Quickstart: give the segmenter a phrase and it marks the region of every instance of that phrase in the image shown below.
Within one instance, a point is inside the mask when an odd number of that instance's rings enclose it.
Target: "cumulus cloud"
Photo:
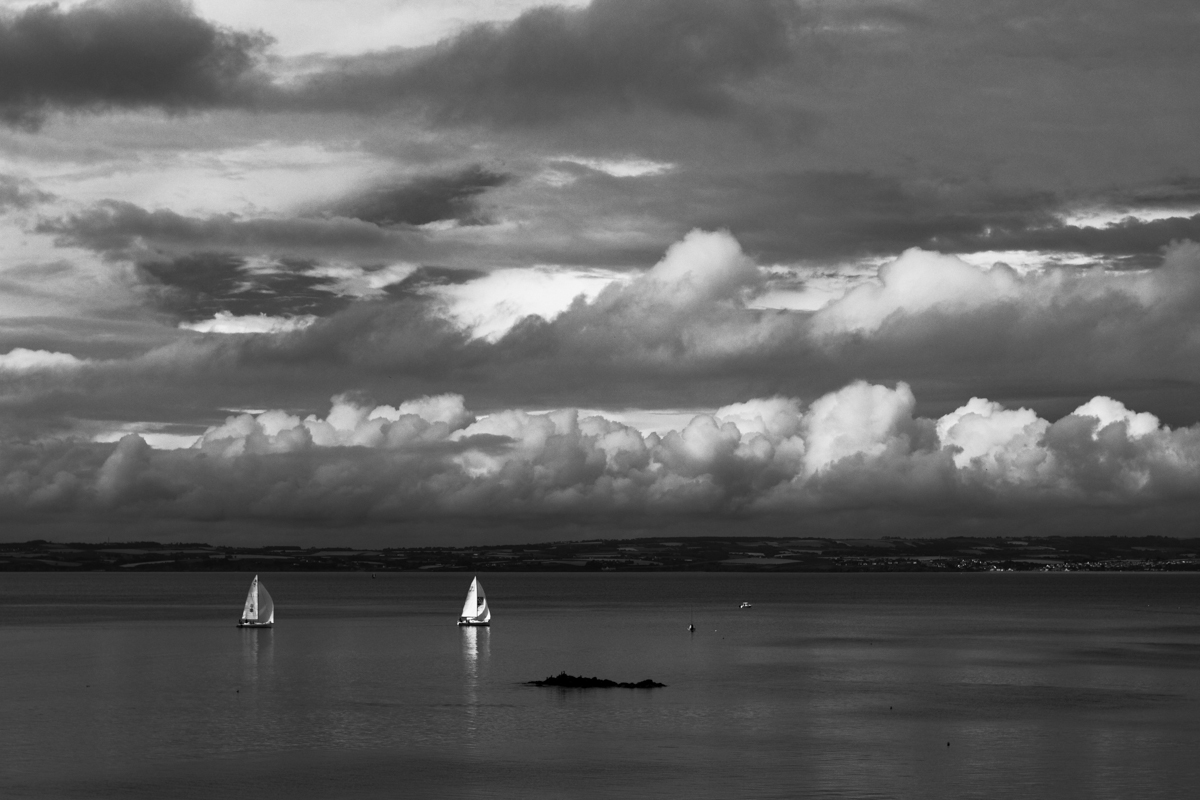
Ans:
[[[696,416],[679,430],[648,434],[600,415],[582,416],[574,408],[535,413],[514,409],[474,415],[461,395],[429,396],[382,406],[353,394],[338,395],[325,415],[298,416],[283,409],[237,415],[211,427],[190,450],[159,450],[134,433],[113,445],[58,442],[0,447],[0,513],[11,515],[52,502],[59,510],[172,518],[288,519],[302,516],[333,521],[565,513],[600,515],[630,511],[666,514],[704,512],[740,515],[799,515],[851,507],[866,511],[887,508],[905,516],[954,507],[968,513],[1021,515],[1031,509],[1146,508],[1162,502],[1198,504],[1200,494],[1200,425],[1181,429],[1105,424],[1090,409],[1118,410],[1123,422],[1136,416],[1110,398],[1096,397],[1082,411],[1054,422],[979,397],[937,420],[915,416],[911,389],[857,382],[805,404],[785,396],[754,399]]]
[[[877,279],[854,288],[836,302],[828,305],[818,317],[817,330],[876,331],[888,317],[897,313],[911,315],[935,308],[960,313],[978,307],[1016,298],[1019,292],[1018,276],[1013,269],[1001,264],[986,270],[974,267],[953,256],[912,249],[880,268]]]
[[[1140,438],[1159,430],[1160,424],[1158,418],[1147,412],[1136,413],[1126,408],[1124,404],[1107,397],[1096,397],[1072,412],[1075,416],[1095,419],[1098,423],[1094,435],[1098,436],[1102,430],[1111,425],[1120,423],[1124,425],[1128,436],[1132,438]]]
[[[913,250],[882,269],[864,286],[814,312],[754,308],[755,297],[770,288],[769,277],[727,232],[694,232],[687,235],[646,271],[602,285],[604,274],[587,286],[564,278],[543,308],[517,297],[511,308],[488,305],[510,273],[477,274],[407,266],[385,274],[400,280],[352,302],[339,295],[343,280],[317,265],[297,270],[333,281],[309,289],[347,304],[284,336],[181,336],[136,358],[97,365],[76,375],[47,373],[5,402],[29,416],[71,407],[71,416],[112,420],[120,402],[134,403],[142,420],[208,420],[216,407],[314,407],[343,386],[356,386],[377,396],[465,393],[484,409],[533,406],[662,410],[738,403],[748,396],[797,398],[807,402],[858,379],[874,383],[905,380],[917,402],[912,413],[938,418],[975,395],[1048,419],[1063,417],[1098,394],[1147,409],[1172,426],[1194,422],[1200,382],[1200,339],[1194,309],[1200,300],[1200,249],[1186,244],[1171,249],[1162,268],[1136,273],[1062,269],[1024,272],[972,265],[950,256]],[[239,265],[225,293],[198,286],[210,298],[193,304],[188,322],[214,321],[219,310],[235,316],[299,317],[312,313],[301,290],[243,306],[221,305],[216,298],[255,299],[261,276]],[[985,451],[997,430],[980,433],[974,420],[963,420],[953,437],[960,467]],[[517,275],[514,292],[533,295],[544,289],[537,270]],[[888,436],[897,443],[933,435],[896,422]],[[13,339],[10,346],[68,350],[41,340]],[[1017,450],[1029,420],[1001,418],[1008,419]],[[840,453],[850,439],[825,443],[817,452]]]
[[[219,28],[197,17],[187,3],[177,0],[93,0],[64,9],[57,4],[33,5],[19,12],[0,14],[0,121],[31,128],[37,128],[48,108],[93,109],[154,106],[174,110],[219,106],[245,100],[261,82],[255,69],[269,40],[262,34],[239,33]]]
[[[992,474],[1011,466],[1016,475],[1028,474],[1044,456],[1040,445],[1050,424],[1028,409],[1009,410],[997,403],[973,396],[967,404],[938,419],[935,427],[939,440],[944,447],[956,449],[953,458],[956,467],[965,468],[975,464]]]

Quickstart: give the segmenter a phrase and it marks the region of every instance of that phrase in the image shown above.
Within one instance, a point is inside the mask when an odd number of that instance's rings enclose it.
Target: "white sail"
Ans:
[[[490,611],[483,588],[476,577],[472,580],[460,617],[460,624],[486,624],[490,622]]]
[[[273,601],[265,586],[261,583],[256,575],[253,580],[250,587],[239,624],[241,626],[259,627],[272,625],[274,620],[274,606]]]
[[[258,576],[256,575],[252,582],[249,592],[248,592],[242,616],[243,621],[253,622],[258,620],[259,598],[259,585]]]
[[[477,612],[477,597],[479,589],[477,578],[473,578],[472,582],[468,591],[460,617],[464,619],[469,619],[474,617]]]
[[[259,607],[259,621],[269,624],[273,624],[274,620],[274,605],[271,597],[264,584],[258,583]]]

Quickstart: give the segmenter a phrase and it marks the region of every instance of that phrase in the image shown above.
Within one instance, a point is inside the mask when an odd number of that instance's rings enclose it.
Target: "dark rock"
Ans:
[[[592,677],[585,677],[569,675],[563,672],[556,676],[552,676],[540,681],[531,681],[526,685],[559,687],[566,688],[619,688],[640,689],[665,688],[665,684],[660,683],[647,679],[636,683],[620,682]]]

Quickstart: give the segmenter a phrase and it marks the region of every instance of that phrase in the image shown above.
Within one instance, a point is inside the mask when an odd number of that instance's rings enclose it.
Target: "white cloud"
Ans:
[[[311,315],[288,317],[268,316],[264,314],[241,316],[234,315],[230,312],[220,311],[212,319],[193,322],[181,322],[179,328],[205,333],[236,334],[274,334],[302,330],[315,322],[318,317]]]
[[[974,463],[986,470],[1002,470],[1018,479],[1031,477],[1030,470],[1036,470],[1043,459],[1042,440],[1050,424],[1028,409],[1007,410],[997,403],[975,397],[963,406],[939,419],[935,426],[941,446],[960,449],[953,457],[955,465],[961,469],[966,469]]]
[[[677,165],[667,162],[659,162],[648,159],[634,157],[606,159],[574,156],[562,156],[552,160],[563,162],[578,164],[614,177],[639,177],[659,175],[673,170]]]
[[[32,350],[24,348],[15,348],[9,352],[0,355],[0,371],[16,372],[21,373],[48,370],[74,369],[87,363],[87,359],[81,359],[71,354],[41,350]]]
[[[973,266],[956,257],[913,248],[880,268],[877,281],[856,287],[839,300],[823,308],[816,316],[816,328],[823,332],[873,332],[892,314],[915,314],[935,309],[956,313],[1019,296],[1021,288],[1017,271],[1001,264],[985,269]]]
[[[1123,404],[1109,397],[1098,396],[1073,411],[1072,415],[1094,418],[1098,423],[1093,436],[1098,436],[1103,429],[1115,423],[1125,423],[1128,435],[1132,438],[1143,437],[1158,430],[1161,424],[1156,416],[1147,412],[1134,413]]]
[[[1103,228],[1129,221],[1142,223],[1151,222],[1180,217],[1190,217],[1200,213],[1200,206],[1175,204],[1171,206],[1150,208],[1116,207],[1097,206],[1081,207],[1058,216],[1064,225],[1089,228]]]
[[[749,257],[745,255],[736,239],[726,231],[710,232],[692,230],[680,241],[671,245],[664,256],[645,276],[643,285],[653,290],[658,297],[678,306],[690,306],[704,302],[736,297],[742,289],[761,282],[762,275]]]
[[[911,421],[916,398],[907,384],[901,383],[894,389],[859,381],[815,400],[803,420],[807,445],[806,466],[808,474],[813,474],[843,459],[855,456],[873,457],[881,455],[892,440],[901,434],[905,423]]]
[[[377,298],[385,295],[385,287],[399,282],[410,276],[418,267],[414,264],[399,262],[375,268],[365,268],[357,264],[343,263],[322,264],[305,271],[305,275],[332,279],[329,289],[332,293],[344,296],[362,298]]]
[[[542,413],[507,408],[476,419],[459,395],[429,396],[389,406],[367,406],[348,396],[336,396],[327,415],[303,418],[281,410],[235,416],[212,428],[190,449],[163,450],[184,441],[152,437],[173,432],[132,426],[106,431],[101,440],[119,439],[117,447],[97,458],[94,451],[26,448],[0,452],[0,511],[56,499],[83,508],[123,508],[168,515],[336,518],[357,517],[401,518],[421,515],[639,511],[779,511],[828,508],[993,508],[997,501],[1017,510],[1024,504],[1140,506],[1172,499],[1200,502],[1200,426],[1170,431],[1100,397],[1087,406],[1088,411],[1138,420],[1129,428],[1109,425],[1100,436],[1076,414],[1052,423],[1025,409],[1009,410],[980,397],[936,421],[912,417],[915,400],[906,384],[889,387],[858,382],[821,397],[808,406],[786,397],[754,399],[695,416],[674,431],[646,434],[602,416],[583,416],[570,407]]]
[[[195,434],[182,434],[159,432],[147,430],[115,430],[95,435],[93,441],[102,443],[112,443],[117,442],[134,432],[152,448],[158,450],[171,450],[188,449],[194,447],[201,437]]]
[[[498,269],[481,278],[465,283],[429,288],[428,293],[444,300],[447,315],[459,325],[472,331],[474,337],[495,341],[506,333],[521,319],[529,315],[552,319],[567,309],[575,298],[582,296],[592,300],[608,285],[629,280],[624,274],[605,270],[588,270],[546,267]]]

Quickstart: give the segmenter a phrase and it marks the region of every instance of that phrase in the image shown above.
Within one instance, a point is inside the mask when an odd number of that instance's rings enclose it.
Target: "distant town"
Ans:
[[[933,572],[1035,571],[1200,571],[1200,537],[1081,537],[969,538],[919,539],[733,538],[685,537],[573,541],[504,546],[387,548],[383,549],[303,548],[296,546],[238,547],[147,542],[101,543],[57,543],[41,540],[0,545],[0,571],[669,571],[814,572],[918,571]]]

